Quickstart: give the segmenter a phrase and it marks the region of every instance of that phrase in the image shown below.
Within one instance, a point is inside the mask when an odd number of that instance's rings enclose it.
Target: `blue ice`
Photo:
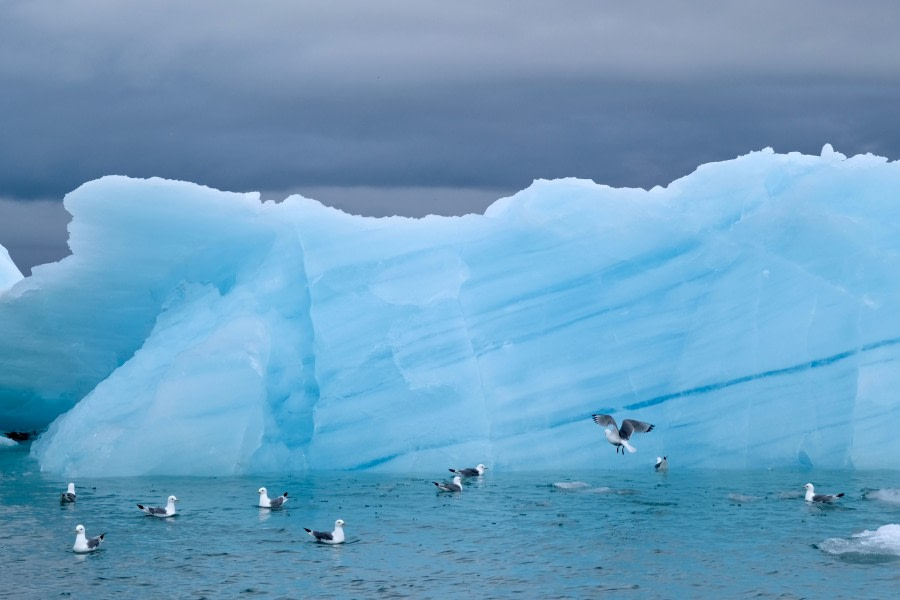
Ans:
[[[760,152],[705,166],[662,189],[617,189],[578,179],[541,180],[478,215],[415,219],[354,217],[298,195],[279,203],[177,181],[107,177],[85,184],[65,197],[72,255],[22,279],[3,252],[0,257],[0,391],[0,425],[9,429],[47,429],[31,450],[44,471],[72,475],[295,473],[311,469],[426,471],[480,463],[507,470],[647,467],[664,454],[676,465],[694,467],[894,467],[900,440],[891,426],[900,414],[900,164],[870,154],[846,158],[826,146],[820,156]],[[656,429],[631,440],[639,453],[617,457],[589,416],[597,411],[652,422]]]

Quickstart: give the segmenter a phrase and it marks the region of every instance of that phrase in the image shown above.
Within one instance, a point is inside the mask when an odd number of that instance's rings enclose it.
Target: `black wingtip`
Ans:
[[[305,530],[308,534],[312,534],[312,530],[307,528],[304,528],[304,532]]]
[[[144,510],[144,506],[139,504],[137,506],[140,510]]]
[[[653,430],[655,425],[651,424],[648,429],[647,432],[649,432]]]
[[[284,492],[283,495],[283,497],[287,498],[288,496],[288,492]]]
[[[449,468],[448,471],[455,473],[458,472],[455,469],[451,468]]]
[[[844,496],[844,493],[840,493],[835,496],[839,498]]]
[[[105,536],[108,533],[103,533],[98,536],[101,540],[104,540]]]

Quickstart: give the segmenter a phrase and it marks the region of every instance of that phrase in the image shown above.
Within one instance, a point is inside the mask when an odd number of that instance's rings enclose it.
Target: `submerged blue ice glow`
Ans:
[[[74,475],[297,473],[310,469],[413,471],[481,461],[506,470],[590,468],[610,452],[590,415],[597,411],[649,421],[657,428],[633,443],[646,457],[673,453],[686,467],[763,467],[893,468],[900,442],[888,424],[900,418],[900,310],[900,164],[870,155],[846,158],[826,147],[820,157],[760,151],[728,162],[707,165],[662,189],[614,189],[583,180],[540,181],[477,216],[373,219],[351,216],[297,196],[278,204],[180,182],[110,177],[88,183],[67,196],[72,257],[39,268],[0,296],[0,420],[8,429],[50,428],[33,449],[44,471]],[[629,457],[608,464],[616,469],[636,465]]]

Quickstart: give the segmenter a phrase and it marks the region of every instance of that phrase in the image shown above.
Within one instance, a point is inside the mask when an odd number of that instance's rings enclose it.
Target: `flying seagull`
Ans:
[[[452,492],[462,492],[462,481],[460,475],[456,474],[453,478],[453,483],[445,483],[433,482],[441,491]]]
[[[76,500],[75,486],[73,482],[68,483],[67,491],[60,495],[60,503],[74,503]]]
[[[176,513],[175,504],[178,500],[174,495],[170,495],[167,499],[167,505],[164,507],[146,507],[138,503],[137,507],[147,515],[162,518],[174,516]]]
[[[333,532],[323,532],[315,531],[304,527],[305,531],[318,542],[333,544],[339,544],[344,542],[345,538],[343,530],[344,521],[340,519],[335,521],[335,528]]]
[[[85,533],[85,529],[83,525],[80,524],[75,527],[76,535],[73,551],[77,553],[87,553],[95,551],[99,548],[102,541],[104,540],[106,533],[101,534],[98,536],[87,539]]]
[[[612,416],[604,414],[593,414],[592,418],[594,422],[601,426],[606,427],[611,425],[612,429],[603,429],[609,443],[615,446],[617,454],[621,448],[623,456],[626,448],[631,453],[637,452],[635,448],[631,446],[628,442],[633,433],[640,433],[652,431],[654,425],[643,422],[630,419],[623,420],[621,428],[618,428],[615,420]]]
[[[283,493],[283,495],[270,499],[267,494],[267,490],[264,486],[258,489],[259,499],[258,507],[274,509],[282,508],[288,499],[288,492]]]
[[[821,503],[827,503],[844,496],[844,493],[834,494],[836,495],[824,494],[814,494],[814,487],[812,483],[808,483],[803,486],[806,490],[805,497],[806,502]]]
[[[448,470],[463,477],[470,477],[481,476],[488,467],[483,464],[478,464],[475,468],[453,469]]]

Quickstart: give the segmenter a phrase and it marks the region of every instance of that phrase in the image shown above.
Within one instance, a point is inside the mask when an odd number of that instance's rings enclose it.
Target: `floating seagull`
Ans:
[[[662,457],[658,457],[655,466],[655,470],[659,472],[664,472],[668,471],[668,465],[666,456]]]
[[[821,503],[827,503],[844,496],[844,493],[840,493],[835,495],[825,494],[814,494],[814,487],[812,483],[808,483],[803,486],[806,490],[805,497],[806,502]]]
[[[305,531],[318,542],[333,544],[339,544],[344,542],[345,538],[343,530],[344,521],[340,519],[335,521],[335,528],[333,532],[320,532],[304,528]]]
[[[286,492],[281,496],[270,499],[267,495],[267,490],[264,486],[258,489],[259,499],[258,507],[274,509],[282,508],[288,499],[288,492]]]
[[[449,469],[449,471],[457,474],[463,477],[471,477],[482,476],[487,468],[484,464],[478,464],[475,468],[453,469]]]
[[[60,494],[60,503],[72,503],[76,501],[76,496],[74,482],[68,483],[67,492]]]
[[[175,516],[176,512],[175,508],[175,504],[178,500],[174,495],[170,495],[167,500],[167,504],[165,508],[159,507],[146,507],[140,504],[136,506],[148,515],[162,518]]]
[[[452,492],[462,492],[462,481],[460,475],[456,474],[453,478],[453,483],[445,483],[433,482],[441,491]]]
[[[621,449],[624,456],[625,449],[632,453],[636,452],[635,448],[631,446],[628,442],[633,433],[640,433],[652,431],[654,425],[643,422],[630,419],[624,419],[621,428],[618,428],[615,420],[612,416],[604,414],[594,414],[592,417],[593,421],[599,425],[605,427],[611,425],[614,429],[603,429],[609,443],[616,446],[616,453]]]
[[[75,527],[76,535],[73,551],[77,553],[86,553],[96,551],[105,537],[106,533],[101,534],[98,536],[87,539],[85,533],[85,529],[83,525],[80,524]]]

